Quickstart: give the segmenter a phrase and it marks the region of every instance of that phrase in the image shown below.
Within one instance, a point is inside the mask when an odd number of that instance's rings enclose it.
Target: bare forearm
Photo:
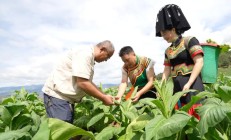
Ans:
[[[119,87],[118,94],[117,95],[118,97],[122,97],[126,89],[127,85],[127,83],[121,83]]]
[[[137,93],[141,95],[140,96],[147,92],[149,91],[147,90],[150,90],[153,86],[153,81],[150,81]]]
[[[196,63],[195,64],[191,74],[190,78],[188,82],[191,86],[192,84],[198,76],[200,73],[202,69],[203,65],[203,61],[199,61]]]
[[[96,85],[89,81],[79,81],[78,83],[78,87],[85,91],[87,94],[92,96],[102,101],[103,101],[105,95],[95,86]]]
[[[170,67],[165,66],[164,71],[162,77],[162,81],[167,80],[168,80],[169,76],[171,72],[171,71]]]

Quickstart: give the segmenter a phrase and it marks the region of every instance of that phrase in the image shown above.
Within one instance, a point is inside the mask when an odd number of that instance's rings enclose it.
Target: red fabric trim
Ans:
[[[194,104],[188,111],[188,115],[189,113],[192,117],[193,116],[199,120],[200,120],[200,116],[196,113],[195,109],[200,106],[202,106],[202,104]],[[174,108],[176,109],[174,110],[179,110],[178,104],[176,104]],[[182,104],[183,107],[185,104]]]
[[[211,43],[201,43],[199,44],[203,47],[206,46],[219,47],[221,47],[217,44]]]
[[[203,56],[204,54],[202,50],[199,50],[197,51],[192,54],[192,58],[193,58],[197,55],[201,53]]]
[[[172,65],[168,63],[164,63],[165,66],[170,66]]]

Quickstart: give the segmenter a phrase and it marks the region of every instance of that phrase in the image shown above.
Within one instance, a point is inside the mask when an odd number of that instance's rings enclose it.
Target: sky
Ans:
[[[124,46],[132,46],[137,55],[150,57],[156,62],[154,68],[156,74],[163,72],[164,50],[170,45],[160,37],[155,37],[155,24],[158,11],[166,4],[175,4],[180,7],[191,26],[190,30],[186,31],[183,35],[187,35],[194,36],[202,43],[209,39],[215,40],[218,44],[231,44],[231,0],[0,0],[0,87],[43,84],[51,72],[58,57],[64,54],[72,48],[92,46],[104,40],[111,40],[115,47],[115,53],[108,62],[96,63],[95,68],[94,82],[97,84],[119,84],[121,80],[121,68],[123,64],[118,54],[119,50]]]

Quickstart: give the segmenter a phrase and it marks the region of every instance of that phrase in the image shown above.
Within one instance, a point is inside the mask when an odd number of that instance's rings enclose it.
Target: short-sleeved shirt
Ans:
[[[148,83],[147,74],[146,74],[149,70],[149,69],[154,67],[154,61],[151,59],[147,57],[140,56],[136,56],[137,62],[137,63],[133,68],[129,68],[125,67],[125,64],[122,69],[122,73],[123,75],[127,75],[127,76],[129,79],[131,83],[134,87],[138,86],[139,87],[143,87]]]
[[[48,78],[42,90],[44,93],[49,95],[50,96],[66,100],[72,103],[77,102],[79,102],[86,93],[81,89],[77,87],[77,84],[76,77],[79,77],[87,79],[91,81],[92,81],[94,72],[94,47],[84,47],[77,49],[73,49],[68,52],[66,56],[65,56],[60,60],[52,73]]]
[[[191,73],[194,66],[194,62],[193,59],[196,55],[201,54],[203,55],[203,50],[199,43],[199,41],[194,37],[190,39],[186,49],[184,39],[181,37],[179,37],[175,44],[173,44],[167,48],[165,52],[165,56],[164,65],[167,66],[171,66],[171,76],[174,77],[175,77],[180,74],[181,75],[186,75]]]

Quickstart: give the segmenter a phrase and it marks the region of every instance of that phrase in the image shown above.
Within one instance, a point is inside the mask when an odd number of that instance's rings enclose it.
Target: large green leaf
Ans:
[[[132,121],[139,115],[135,112],[131,111],[127,111],[123,112],[123,115],[131,121]]]
[[[42,122],[39,129],[32,139],[33,140],[50,140],[50,136],[51,138],[50,133],[50,129],[48,125],[48,119],[43,118],[42,121]]]
[[[155,104],[165,117],[167,118],[168,116],[166,109],[162,101],[157,99],[155,99],[151,102]]]
[[[105,116],[111,119],[112,120],[118,122],[116,123],[120,123],[120,121],[116,119],[117,118],[113,116],[115,115],[109,113],[105,113]]]
[[[33,125],[32,122],[33,120],[30,114],[22,114],[18,116],[13,119],[11,125],[11,130],[15,130],[20,129],[24,127],[26,127],[24,126],[31,124],[29,125]]]
[[[12,126],[12,123],[13,119],[19,115],[26,107],[23,105],[19,105],[13,104],[15,105],[6,105],[4,106],[2,112],[3,110],[1,117],[1,118],[6,125],[10,126],[10,130]]]
[[[208,132],[208,128],[211,127],[213,127],[219,123],[226,117],[226,113],[231,112],[231,105],[229,104],[219,103],[218,99],[217,102],[213,99],[212,101],[214,102],[213,104],[210,102],[207,103],[209,104],[201,105],[203,106],[199,107],[198,112],[201,118],[200,122],[198,124],[198,128],[201,135],[202,136],[206,133]]]
[[[9,97],[10,98],[3,98],[1,104],[3,105],[7,105],[9,103],[13,103],[14,102],[13,98]]]
[[[188,91],[183,91],[175,93],[172,97],[171,100],[168,101],[169,110],[170,114],[173,110],[177,102],[179,101],[180,97],[182,97],[182,95],[187,94],[189,92],[195,92],[195,90],[186,90]],[[168,115],[171,116],[171,115],[172,114]]]
[[[96,123],[103,118],[105,114],[104,113],[100,113],[98,114],[91,119],[87,124],[87,126],[88,128]]]
[[[170,80],[167,80],[166,85],[163,85],[162,89],[163,87],[162,91],[164,91],[163,95],[164,94],[163,98],[164,97],[163,101],[166,102],[163,104],[168,105],[168,103],[169,103],[171,98],[173,94],[173,84],[172,80],[168,79]],[[169,109],[169,106],[168,107]]]
[[[157,116],[148,123],[145,128],[146,136],[146,140],[154,139],[155,140],[171,137],[173,135],[174,135],[179,132],[186,126],[189,121],[191,117],[191,116],[186,113],[187,112],[177,111],[174,115],[167,119],[160,115]]]
[[[87,136],[93,139],[95,139],[93,134],[82,129],[75,126],[71,124],[58,119],[53,118],[49,118],[48,120],[48,124],[51,132],[51,139],[58,140],[67,140],[73,137],[78,135],[82,135]]]
[[[32,130],[31,128],[33,135],[38,131],[38,130],[41,123],[41,116],[38,115],[34,112],[32,112],[31,115],[31,117],[33,121]]]
[[[152,118],[148,115],[146,114],[144,114],[139,116],[135,119],[127,126],[126,133],[129,133],[133,131],[139,131],[143,129],[143,127],[144,129],[146,125],[151,119]]]
[[[3,140],[16,140],[21,138],[25,138],[26,139],[31,138],[31,136],[29,132],[27,132],[31,129],[31,125],[27,125],[27,126],[21,129],[11,131],[7,131],[2,133],[0,133],[0,139]]]
[[[131,95],[131,99],[130,97],[131,100],[136,94],[138,89],[138,87],[137,85],[134,89],[134,90]]]
[[[100,133],[96,135],[95,139],[98,140],[111,140],[112,139],[114,135],[116,135],[120,134],[121,131],[123,131],[124,127],[115,127],[109,126],[105,128],[100,132]]]
[[[222,86],[218,87],[218,93],[221,98],[224,102],[231,102],[231,87],[227,86]]]
[[[146,140],[152,140],[150,139],[154,140],[156,140],[160,139],[158,137],[158,132],[160,128],[164,123],[164,121],[167,119],[162,115],[158,115],[153,119],[149,121],[149,122],[145,127],[145,132]]]
[[[205,134],[204,137],[209,140],[228,140],[227,138],[225,139],[224,139],[220,133],[218,133],[220,132],[213,128],[208,128],[208,133]]]
[[[188,113],[180,111],[177,111],[174,115],[167,119],[163,122],[162,126],[159,127],[158,134],[159,138],[164,138],[169,137],[177,133],[178,132],[179,132],[186,126],[189,121],[191,117]]]

